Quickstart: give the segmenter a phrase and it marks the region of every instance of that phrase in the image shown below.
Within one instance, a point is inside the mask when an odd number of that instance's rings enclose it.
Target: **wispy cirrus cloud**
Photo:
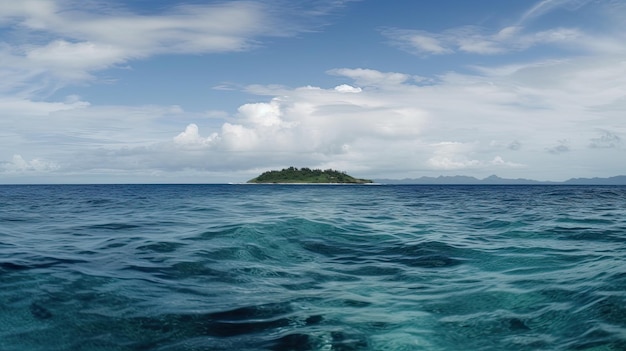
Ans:
[[[518,23],[523,23],[542,16],[556,9],[563,8],[573,11],[578,9],[593,1],[594,0],[541,0],[525,12],[521,16]]]
[[[164,54],[205,54],[246,51],[260,46],[263,38],[293,36],[308,29],[306,25],[313,25],[314,19],[323,17],[334,9],[342,6],[348,1],[321,1],[304,11],[299,3],[269,3],[261,1],[238,1],[172,5],[167,11],[147,14],[134,12],[129,8],[93,1],[87,2],[71,0],[21,0],[0,2],[0,29],[6,29],[0,49],[0,60],[4,63],[0,69],[0,92],[31,96],[35,93],[59,88],[68,84],[84,83],[95,79],[95,72],[115,67],[123,67],[133,61]]]
[[[111,9],[107,12],[96,12],[88,6],[78,6],[74,10],[72,1],[54,1],[50,0],[30,1],[26,0],[18,2],[3,2],[0,6],[0,26],[13,28],[10,36],[0,48],[0,57],[4,64],[0,71],[0,91],[7,93],[32,95],[33,93],[53,90],[68,84],[83,83],[94,79],[95,72],[125,64],[132,60],[145,58],[154,55],[169,53],[181,54],[200,53],[212,53],[247,50],[255,45],[254,39],[263,36],[284,35],[273,30],[272,19],[268,17],[260,4],[252,2],[234,2],[216,5],[175,7],[167,14],[145,15]],[[38,37],[26,44],[21,41],[23,37]]]
[[[391,44],[401,49],[419,56],[438,55],[461,53],[488,55],[500,54],[526,50],[535,46],[552,44],[557,45],[570,45],[591,39],[577,29],[571,28],[558,28],[534,32],[528,32],[522,27],[517,26],[505,27],[494,33],[490,33],[487,29],[476,26],[465,26],[447,30],[440,33],[432,33],[428,31],[391,28],[383,30],[382,34],[388,38]]]
[[[391,45],[421,57],[459,53],[483,55],[493,55],[524,51],[536,47],[558,47],[580,52],[615,51],[624,46],[620,44],[624,39],[620,29],[607,33],[588,32],[584,29],[585,25],[568,26],[536,27],[531,23],[535,20],[559,9],[565,9],[573,12],[592,2],[591,0],[543,0],[536,3],[519,16],[518,20],[505,26],[495,27],[486,27],[475,25],[468,25],[450,28],[440,32],[432,32],[419,29],[397,28],[393,27],[381,29],[381,34],[386,37]],[[615,13],[623,13],[625,9],[615,5],[605,5],[604,10],[610,17],[620,17]]]

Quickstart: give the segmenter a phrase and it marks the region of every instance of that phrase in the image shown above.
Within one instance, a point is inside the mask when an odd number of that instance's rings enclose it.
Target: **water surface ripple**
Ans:
[[[510,350],[573,350],[602,351],[626,349],[626,187],[558,186],[338,186],[262,185],[27,185],[0,187],[0,350]]]

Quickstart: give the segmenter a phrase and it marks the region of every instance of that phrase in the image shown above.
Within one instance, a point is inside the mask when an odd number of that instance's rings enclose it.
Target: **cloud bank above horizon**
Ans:
[[[119,1],[26,0],[0,4],[0,61],[0,110],[3,114],[0,144],[0,183],[25,182],[217,182],[246,180],[264,170],[290,166],[339,169],[370,178],[401,178],[428,175],[456,175],[519,177],[547,180],[624,174],[626,119],[626,49],[623,45],[626,5],[614,1],[546,0],[494,15],[491,9],[471,8],[478,18],[454,18],[452,26],[403,20],[401,13],[419,10],[439,13],[429,5],[400,1],[392,6],[394,14],[370,25],[366,14],[378,11],[372,1],[267,2],[245,1],[199,3],[190,1],[158,2],[161,6],[131,7]],[[146,85],[155,78],[163,84]],[[343,44],[354,49],[338,51]],[[462,3],[448,0],[446,6]],[[166,99],[149,98],[166,94]]]

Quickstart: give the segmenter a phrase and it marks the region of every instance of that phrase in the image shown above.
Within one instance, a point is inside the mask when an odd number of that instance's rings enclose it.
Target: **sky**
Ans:
[[[292,166],[342,170],[356,177],[397,179],[444,175],[491,176],[559,181],[575,177],[605,177],[626,174],[626,4],[621,0],[436,0],[269,0],[231,1],[189,0],[0,0],[0,183],[208,183],[243,182],[267,170]]]

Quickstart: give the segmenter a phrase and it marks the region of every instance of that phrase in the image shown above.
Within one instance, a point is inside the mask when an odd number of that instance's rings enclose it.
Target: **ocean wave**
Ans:
[[[626,248],[626,189],[622,187],[421,187],[401,186],[356,187],[257,187],[233,186],[54,186],[38,188],[37,196],[20,187],[0,188],[3,204],[0,255],[0,350],[455,350],[459,349],[492,350],[617,350],[626,348],[626,260],[623,253]]]

